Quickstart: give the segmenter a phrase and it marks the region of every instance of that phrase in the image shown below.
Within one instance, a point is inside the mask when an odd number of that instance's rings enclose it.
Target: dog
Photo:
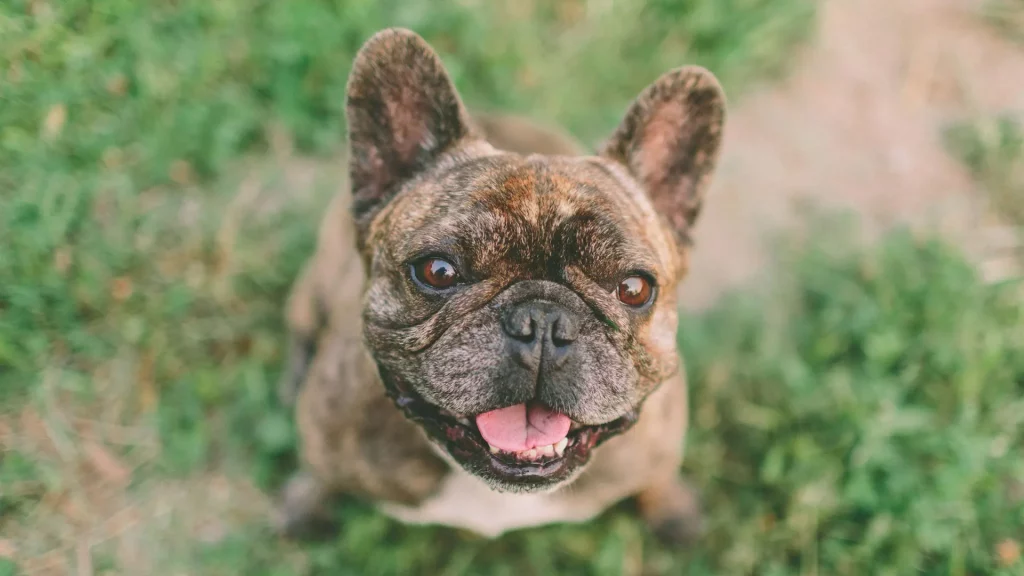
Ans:
[[[325,212],[315,252],[292,289],[286,312],[290,343],[280,396],[295,405],[302,465],[283,490],[275,522],[283,533],[297,537],[332,528],[325,504],[340,493],[371,499],[387,514],[404,522],[446,525],[493,537],[511,530],[550,523],[585,521],[629,497],[657,536],[669,544],[685,544],[701,533],[698,497],[679,476],[687,421],[687,391],[677,343],[677,287],[686,273],[692,230],[718,159],[725,113],[724,93],[712,73],[695,65],[669,71],[648,86],[629,107],[621,123],[595,154],[588,153],[570,136],[514,116],[470,115],[437,55],[419,35],[396,27],[377,33],[357,53],[347,86],[349,183]]]

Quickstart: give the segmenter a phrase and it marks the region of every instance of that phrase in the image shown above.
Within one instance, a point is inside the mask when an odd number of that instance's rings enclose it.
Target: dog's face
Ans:
[[[600,154],[592,157],[521,156],[497,150],[480,138],[437,56],[418,35],[402,30],[386,30],[371,38],[357,56],[349,83],[347,109],[350,134],[353,214],[369,276],[363,314],[366,340],[392,399],[454,460],[501,491],[537,491],[566,482],[583,469],[594,446],[634,424],[645,396],[678,370],[675,288],[684,273],[688,237],[718,153],[725,102],[716,80],[701,68],[683,68],[664,75],[640,95]]]

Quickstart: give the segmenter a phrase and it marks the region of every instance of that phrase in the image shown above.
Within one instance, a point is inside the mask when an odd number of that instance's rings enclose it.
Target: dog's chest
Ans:
[[[384,502],[380,506],[384,513],[403,522],[414,524],[436,524],[465,529],[487,537],[495,537],[510,530],[560,522],[577,522],[589,519],[597,515],[614,502],[599,498],[570,498],[565,491],[543,494],[508,494],[494,491],[483,482],[457,467],[444,480],[440,490],[433,496],[416,507],[402,506]]]

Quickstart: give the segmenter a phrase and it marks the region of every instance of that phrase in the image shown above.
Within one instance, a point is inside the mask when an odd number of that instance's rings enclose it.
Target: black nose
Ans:
[[[535,370],[545,367],[559,367],[571,353],[572,345],[579,335],[578,323],[571,313],[555,303],[544,301],[529,301],[513,306],[502,317],[502,327],[508,338],[509,349],[515,359],[526,367]]]

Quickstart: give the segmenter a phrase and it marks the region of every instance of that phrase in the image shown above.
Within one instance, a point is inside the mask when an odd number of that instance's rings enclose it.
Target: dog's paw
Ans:
[[[300,391],[301,387],[305,380],[315,353],[315,347],[311,338],[301,336],[293,333],[290,337],[288,356],[277,385],[277,392],[279,403],[284,406],[294,406]]]
[[[678,477],[657,484],[638,494],[639,509],[654,535],[664,546],[674,549],[685,549],[691,547],[699,541],[704,533],[704,518],[698,495],[694,489]]]
[[[681,550],[689,549],[699,542],[704,533],[704,524],[703,515],[699,514],[694,514],[667,516],[650,525],[653,534],[662,545],[670,549]]]
[[[298,473],[289,480],[281,492],[279,501],[273,512],[271,523],[276,533],[285,538],[296,540],[325,540],[336,536],[341,527],[331,512],[330,495],[320,483],[306,473]]]
[[[281,406],[290,407],[294,406],[296,402],[302,381],[301,378],[305,374],[297,374],[296,370],[291,369],[291,367],[286,367],[278,379],[277,388],[277,393],[278,401]]]
[[[274,511],[273,526],[275,532],[280,536],[289,540],[310,541],[324,541],[332,539],[339,533],[340,527],[337,521],[325,516],[297,516],[289,510],[280,507]]]

